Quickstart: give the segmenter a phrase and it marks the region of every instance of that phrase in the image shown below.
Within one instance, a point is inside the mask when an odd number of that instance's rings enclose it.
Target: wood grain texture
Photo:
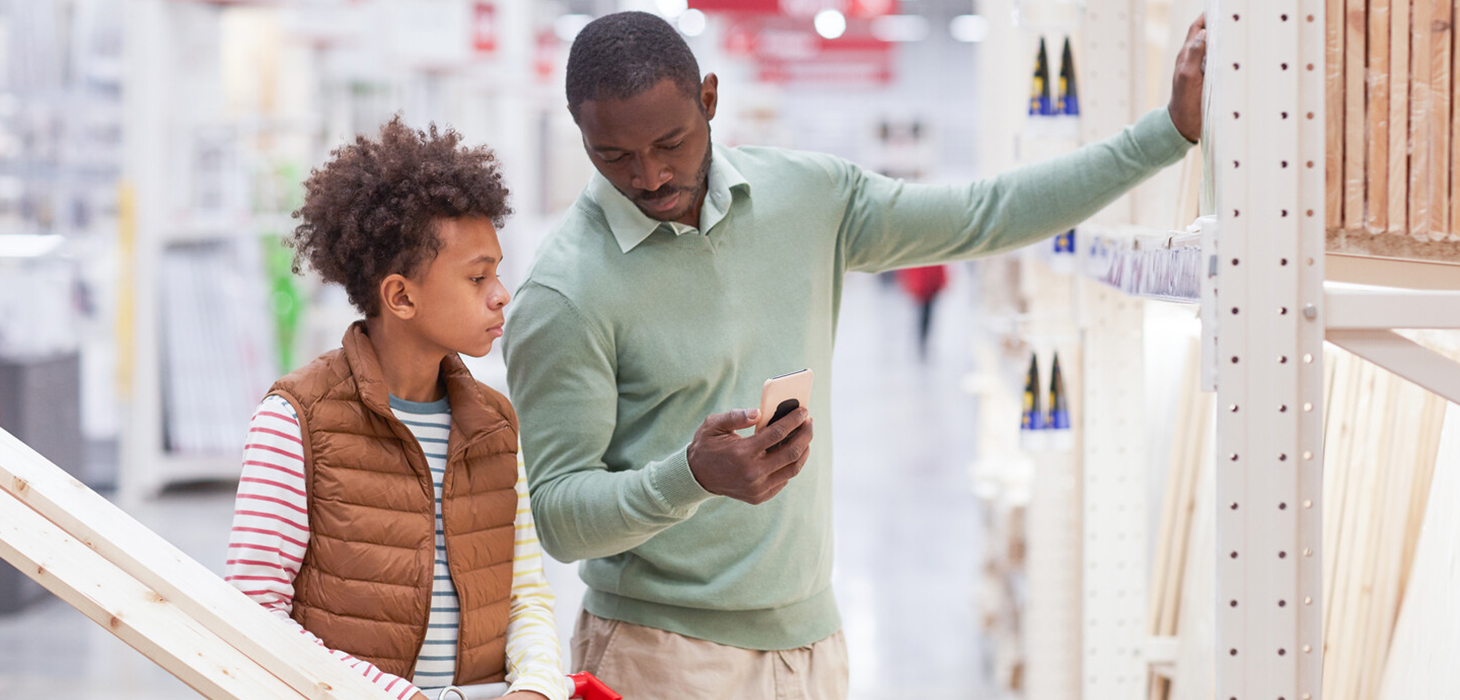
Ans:
[[[1408,234],[1408,200],[1410,60],[1410,0],[1394,0],[1391,5],[1390,28],[1389,93],[1387,201],[1386,205],[1387,231],[1392,234]],[[1373,196],[1387,196],[1376,191]]]
[[[1416,0],[1412,5],[1411,32],[1411,58],[1409,200],[1409,232],[1416,240],[1428,240],[1432,219],[1432,138],[1433,112],[1432,84],[1433,62],[1431,42],[1433,37],[1432,27],[1433,7],[1430,0]]]
[[[1389,60],[1390,54],[1390,0],[1370,0],[1368,11],[1368,65],[1366,73],[1367,105],[1367,181],[1365,185],[1366,210],[1365,229],[1372,235],[1386,232],[1388,225],[1387,207],[1388,203],[1389,94],[1390,88]],[[1410,0],[1392,0],[1396,3],[1404,3]]]
[[[1343,185],[1344,230],[1363,230],[1365,218],[1364,205],[1364,181],[1367,174],[1365,162],[1367,151],[1365,141],[1367,123],[1365,117],[1367,45],[1367,4],[1365,0],[1346,0],[1344,102],[1344,131],[1345,137]]]

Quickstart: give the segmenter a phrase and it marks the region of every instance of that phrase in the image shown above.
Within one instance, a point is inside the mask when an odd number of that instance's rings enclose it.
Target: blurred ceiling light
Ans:
[[[557,18],[554,22],[554,33],[562,42],[571,43],[585,26],[593,20],[592,16],[584,14],[565,14]]]
[[[17,234],[0,235],[0,258],[33,258],[45,256],[60,247],[64,240],[63,235]]]
[[[871,26],[871,33],[875,39],[886,42],[914,42],[924,40],[930,34],[930,24],[926,18],[920,15],[887,15],[873,19]]]
[[[846,18],[838,11],[829,9],[818,12],[814,17],[814,25],[817,33],[825,39],[836,39],[843,35],[846,29]]]
[[[688,9],[679,16],[678,21],[678,28],[684,34],[691,37],[695,37],[700,35],[705,31],[707,24],[707,20],[705,14],[699,10],[695,9]]]
[[[659,14],[667,18],[675,18],[685,13],[688,8],[688,0],[656,0],[656,4]]]
[[[958,15],[951,20],[949,28],[952,37],[958,41],[974,43],[982,41],[988,37],[990,32],[990,24],[985,18],[979,15]]]

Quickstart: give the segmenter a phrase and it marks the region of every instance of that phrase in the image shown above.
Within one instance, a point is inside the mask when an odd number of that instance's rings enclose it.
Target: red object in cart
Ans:
[[[622,700],[622,696],[615,692],[590,673],[585,673],[570,674],[569,677],[574,681],[575,687],[573,698],[578,698],[582,700]]]

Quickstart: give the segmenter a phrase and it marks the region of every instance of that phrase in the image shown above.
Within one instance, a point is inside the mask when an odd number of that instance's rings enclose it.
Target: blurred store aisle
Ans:
[[[978,558],[983,544],[976,503],[969,488],[967,467],[973,449],[974,401],[957,389],[958,379],[968,368],[974,326],[966,278],[957,276],[938,307],[927,364],[917,360],[915,304],[899,290],[872,277],[856,276],[847,280],[834,373],[836,567],[834,575],[851,653],[852,700],[989,697],[973,600]],[[52,598],[17,615],[0,617],[0,697],[83,697],[92,700],[191,700],[198,695],[59,601]],[[172,494],[131,510],[146,524],[210,567],[221,572],[231,513],[231,487]],[[582,591],[573,566],[550,562],[549,573],[559,598],[559,621],[565,650]]]

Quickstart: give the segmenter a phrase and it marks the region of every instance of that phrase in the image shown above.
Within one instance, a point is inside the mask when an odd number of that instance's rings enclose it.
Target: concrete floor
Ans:
[[[914,341],[915,316],[911,302],[896,288],[861,275],[848,279],[834,371],[836,589],[848,637],[853,700],[905,698],[993,698],[985,670],[986,649],[976,627],[973,586],[984,539],[967,471],[973,447],[976,405],[958,390],[958,379],[969,369],[975,326],[967,278],[957,275],[937,310],[929,361],[919,362]],[[45,698],[101,700],[168,700],[200,697],[183,684],[55,598],[49,598],[16,615],[0,616],[0,698]],[[222,572],[234,487],[222,486],[166,495],[128,509],[141,521],[214,570]],[[583,589],[572,566],[549,562],[548,573],[558,595],[558,619],[565,651]]]

